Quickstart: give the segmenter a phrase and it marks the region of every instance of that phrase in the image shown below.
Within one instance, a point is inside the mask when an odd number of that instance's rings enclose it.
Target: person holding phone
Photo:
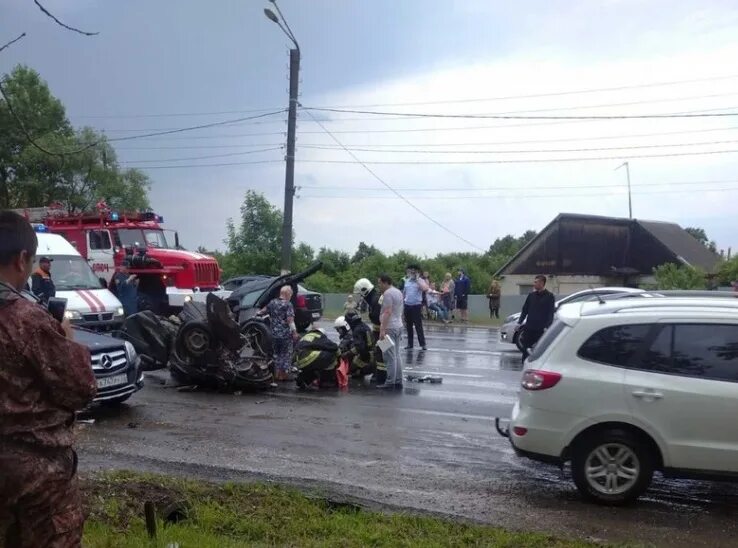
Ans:
[[[75,412],[88,406],[96,394],[96,384],[87,347],[74,342],[74,333],[68,321],[55,319],[47,309],[21,294],[31,272],[38,243],[34,230],[24,217],[9,211],[0,211],[0,371],[0,546],[80,546],[84,521],[77,479],[77,456],[73,449]],[[54,305],[58,313],[64,314],[63,301]]]

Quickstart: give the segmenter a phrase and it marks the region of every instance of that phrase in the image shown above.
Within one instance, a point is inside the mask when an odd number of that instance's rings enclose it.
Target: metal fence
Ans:
[[[489,302],[485,295],[470,295],[468,300],[470,317],[474,319],[489,318]],[[526,298],[526,295],[514,295],[510,296],[501,296],[500,315],[503,318],[510,314],[520,311]],[[324,304],[324,309],[327,317],[342,311],[348,294],[323,294]]]

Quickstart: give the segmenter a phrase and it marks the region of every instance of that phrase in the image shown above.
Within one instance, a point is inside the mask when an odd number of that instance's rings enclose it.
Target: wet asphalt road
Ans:
[[[179,391],[161,382],[169,376],[159,371],[148,378],[147,386],[119,410],[94,409],[95,424],[82,426],[79,451],[81,470],[125,468],[231,480],[274,480],[368,503],[443,513],[514,529],[535,530],[564,536],[610,541],[629,541],[668,546],[736,546],[738,542],[738,485],[656,479],[648,495],[632,507],[616,509],[583,504],[569,479],[554,468],[517,458],[506,441],[495,433],[492,418],[509,415],[518,389],[521,366],[518,352],[499,346],[497,329],[432,326],[428,330],[428,351],[409,352],[405,357],[406,373],[442,375],[442,385],[406,383],[403,392],[381,393],[369,386],[351,386],[349,393],[301,393],[286,385],[273,393],[234,395]]]

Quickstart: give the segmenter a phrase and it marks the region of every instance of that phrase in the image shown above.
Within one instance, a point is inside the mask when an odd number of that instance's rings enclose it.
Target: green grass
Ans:
[[[452,547],[456,546],[543,547],[582,547],[595,545],[580,541],[563,540],[539,533],[511,532],[496,528],[429,517],[371,512],[352,505],[337,505],[320,498],[310,498],[294,490],[263,484],[218,484],[129,472],[114,472],[83,479],[82,484],[86,508],[90,515],[85,527],[84,546],[95,548],[128,548],[165,547],[171,543],[178,543],[180,547],[215,548],[249,546],[326,546],[357,547],[361,546]],[[154,501],[159,511],[175,502],[186,508],[186,517],[177,523],[166,525],[160,520],[157,539],[152,541],[147,536],[143,516],[143,505],[146,500]]]

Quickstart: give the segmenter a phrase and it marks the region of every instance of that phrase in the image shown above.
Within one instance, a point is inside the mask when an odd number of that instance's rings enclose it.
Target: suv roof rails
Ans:
[[[608,301],[604,304],[588,310],[582,310],[582,316],[588,316],[615,313],[627,310],[646,310],[683,309],[713,309],[730,310],[738,313],[738,299],[683,297],[662,297],[664,298],[642,299],[619,299]]]

